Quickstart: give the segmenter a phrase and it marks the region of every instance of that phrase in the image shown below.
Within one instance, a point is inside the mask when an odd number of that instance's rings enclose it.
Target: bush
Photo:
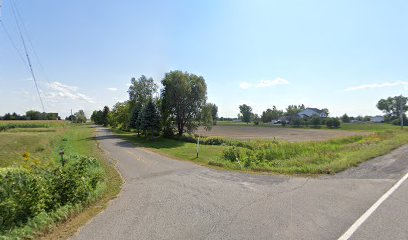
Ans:
[[[64,167],[58,166],[43,168],[5,168],[0,170],[0,232],[6,231],[16,227],[24,225],[28,220],[43,212],[49,212],[68,204],[82,203],[88,199],[101,181],[103,174],[103,170],[96,159],[83,156],[72,156],[67,158],[68,162]]]
[[[339,119],[335,118],[328,118],[326,121],[326,126],[329,128],[336,128],[340,127],[341,124]]]
[[[48,204],[50,204],[51,197],[49,194],[47,185],[45,179],[40,176],[31,173],[27,170],[22,168],[5,168],[0,170],[0,231],[24,224],[29,218],[33,217],[46,209]]]
[[[223,158],[232,162],[234,162],[238,161],[243,158],[243,154],[242,150],[236,147],[230,147],[226,149],[225,149],[222,154]]]

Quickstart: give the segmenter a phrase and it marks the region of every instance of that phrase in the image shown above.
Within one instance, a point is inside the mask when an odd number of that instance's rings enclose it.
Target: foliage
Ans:
[[[160,129],[160,117],[157,108],[156,104],[154,103],[152,99],[150,99],[147,103],[147,104],[143,110],[143,113],[139,115],[141,119],[140,128],[143,130],[149,131],[151,134],[152,139],[155,131],[159,131]]]
[[[77,123],[86,123],[87,119],[85,114],[83,110],[80,110],[74,114],[75,118],[74,122]]]
[[[283,116],[283,114],[284,114],[282,110],[278,110],[274,105],[272,109],[268,108],[267,110],[262,113],[261,118],[261,119],[263,123],[268,123],[273,121],[271,120],[276,120]]]
[[[113,127],[118,127],[118,126],[126,131],[129,127],[130,119],[130,113],[129,115],[130,109],[130,105],[129,101],[125,101],[127,102],[119,102],[114,105],[112,109],[109,113],[108,116],[108,120],[109,124]]]
[[[248,123],[250,122],[252,114],[253,114],[252,111],[252,107],[249,106],[245,104],[241,105],[240,104],[239,109],[242,117],[242,121]]]
[[[260,121],[260,118],[258,114],[253,114],[252,116],[252,120],[254,124],[255,125],[259,125]]]
[[[286,109],[285,115],[288,116],[294,115],[300,112],[305,109],[305,107],[302,103],[301,105],[289,105]]]
[[[162,120],[166,124],[172,124],[173,119],[180,137],[187,129],[188,133],[197,127],[197,119],[206,100],[207,96],[207,88],[204,77],[180,71],[173,71],[166,73],[162,82],[163,88],[161,93],[162,103],[162,116],[166,118]],[[167,128],[171,128],[169,125]]]
[[[131,116],[130,120],[129,127],[137,130],[138,134],[139,133],[140,127],[139,115],[143,114],[142,113],[142,107],[141,103],[135,103],[133,107],[131,112]]]
[[[351,121],[349,116],[345,113],[341,118],[342,122],[345,123],[350,123],[350,121]]]
[[[326,126],[329,128],[336,128],[340,127],[341,124],[339,119],[337,118],[329,118],[327,119],[326,120]]]
[[[408,99],[407,97],[403,97],[401,94],[400,96],[390,97],[389,97],[385,99],[381,99],[377,104],[377,108],[382,111],[386,114],[386,118],[391,121],[400,117],[401,111],[401,109],[404,116],[406,114],[405,113],[408,109],[407,103]]]
[[[101,117],[101,121],[102,125],[106,127],[107,125],[108,127],[108,117],[110,110],[108,106],[104,106]]]
[[[201,123],[204,127],[206,131],[211,131],[213,124],[214,119],[213,118],[213,104],[209,103],[207,103],[202,107],[201,116]]]
[[[144,106],[147,102],[149,98],[153,98],[153,94],[157,92],[158,87],[156,83],[155,84],[153,78],[147,78],[146,76],[142,75],[141,77],[137,79],[133,78],[131,80],[131,85],[130,85],[128,90],[129,96],[129,101],[133,104],[138,103]]]
[[[0,231],[10,230],[12,228],[24,225],[29,219],[43,212],[49,212],[68,204],[80,203],[87,200],[90,195],[97,187],[104,172],[96,159],[82,156],[72,156],[68,158],[68,163],[63,167],[59,165],[48,167],[42,167],[37,164],[32,164],[17,168],[6,168],[0,169]],[[31,161],[27,153],[25,161]]]
[[[218,106],[216,104],[212,103],[207,103],[211,106],[211,110],[213,125],[216,125],[217,124],[218,116]]]

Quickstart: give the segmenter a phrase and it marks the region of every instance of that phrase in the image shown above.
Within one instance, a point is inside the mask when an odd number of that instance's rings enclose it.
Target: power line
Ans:
[[[30,71],[31,74],[40,100],[43,111],[44,112],[45,112],[45,108],[43,102],[37,82],[34,72],[29,55],[27,49],[25,41],[22,33],[15,9],[16,7],[14,4],[13,0],[10,0],[11,4],[11,7],[12,11],[17,27],[19,33],[23,46],[27,60]]]
[[[3,6],[1,0],[0,1],[0,23],[4,30],[8,39],[13,47],[16,51],[19,57],[25,65],[27,64],[26,61],[17,46],[17,45],[13,39],[11,35],[7,29],[2,19],[1,13],[2,7]]]
[[[19,10],[17,6],[17,3],[12,0],[18,17],[21,23],[22,28],[28,40],[28,42],[30,45],[35,58],[37,61],[39,66],[45,77],[47,82],[50,83],[49,79],[41,62],[34,47],[34,45],[31,39],[24,22],[23,19],[20,14]]]

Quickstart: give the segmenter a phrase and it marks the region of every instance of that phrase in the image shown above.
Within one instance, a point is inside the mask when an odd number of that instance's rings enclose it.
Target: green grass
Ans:
[[[408,129],[401,130],[397,127],[385,124],[345,124],[346,130],[373,132],[373,134],[366,136],[357,136],[337,139],[321,142],[306,142],[292,143],[280,141],[253,140],[237,145],[236,143],[241,141],[232,141],[232,146],[227,146],[229,141],[225,141],[223,145],[200,145],[200,156],[196,159],[196,144],[172,139],[158,138],[153,141],[137,136],[133,133],[114,130],[121,137],[131,141],[137,146],[143,147],[167,156],[178,159],[192,161],[204,165],[233,170],[257,172],[269,172],[285,174],[331,174],[336,173],[378,156],[383,155],[405,144],[408,144]]]
[[[84,204],[64,207],[58,210],[54,213],[44,214],[34,218],[24,227],[18,228],[9,234],[12,238],[36,238],[40,236],[44,239],[65,239],[75,233],[79,227],[87,222],[107,206],[108,201],[115,197],[120,191],[122,180],[115,168],[107,161],[106,157],[100,149],[94,139],[95,133],[94,128],[88,125],[81,125],[71,124],[64,121],[0,121],[0,124],[13,124],[15,127],[4,132],[0,132],[0,167],[18,167],[24,163],[22,155],[26,152],[30,153],[32,159],[38,160],[45,164],[59,161],[59,150],[64,149],[66,155],[85,155],[97,158],[100,162],[106,173],[104,182],[106,183],[106,191],[90,199],[90,201]]]
[[[182,160],[187,160],[196,162],[202,164],[209,164],[207,163],[215,158],[215,157],[220,155],[225,147],[223,146],[200,145],[199,152],[199,158],[196,157],[197,147],[196,149],[196,144],[161,137],[153,140],[142,137],[138,137],[135,133],[126,132],[118,130],[114,130],[116,134],[122,138],[130,141],[136,145],[140,147],[144,147],[153,151],[164,155]]]

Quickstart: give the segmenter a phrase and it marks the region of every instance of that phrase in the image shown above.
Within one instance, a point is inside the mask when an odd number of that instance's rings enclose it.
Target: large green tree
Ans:
[[[107,125],[108,127],[109,120],[108,122],[108,117],[110,110],[108,106],[104,106],[101,117],[101,121],[102,125],[106,127]]]
[[[83,110],[79,110],[78,112],[74,113],[75,118],[74,122],[75,120],[75,123],[85,123],[87,120],[86,116]]]
[[[141,128],[151,133],[151,136],[153,140],[155,130],[156,131],[160,131],[160,118],[156,104],[154,103],[152,99],[149,99],[144,109],[143,108],[143,113],[141,116]]]
[[[210,131],[211,130],[214,123],[213,116],[213,109],[214,105],[210,103],[206,103],[202,108],[201,117],[201,123],[204,127],[206,131]]]
[[[174,121],[179,135],[182,135],[186,130],[189,132],[197,128],[198,124],[198,117],[204,104],[205,104],[207,97],[207,88],[204,77],[180,71],[173,71],[166,73],[162,82],[163,88],[161,93],[162,99],[162,106],[163,116],[168,119],[163,119],[163,123],[170,124]],[[171,126],[165,126],[168,128]]]
[[[401,95],[400,96],[390,97],[389,97],[385,99],[381,99],[377,104],[377,108],[385,113],[388,121],[394,120],[399,118],[402,110],[402,114],[405,115],[405,113],[408,109],[407,102],[408,98]]]
[[[305,107],[302,103],[301,105],[290,105],[286,108],[286,112],[285,115],[288,116],[296,114],[300,112],[305,109]]]
[[[153,78],[147,78],[147,77],[143,75],[137,79],[133,78],[131,80],[131,85],[130,85],[128,90],[129,96],[129,100],[133,103],[139,103],[143,106],[147,103],[149,99],[153,97],[153,95],[157,92],[158,88],[157,84],[154,82]]]
[[[267,122],[271,122],[272,120],[276,120],[283,116],[283,111],[276,108],[274,105],[272,109],[268,108],[267,110],[262,113],[261,118],[262,122],[267,123]]]
[[[242,121],[248,123],[250,122],[252,114],[253,114],[252,111],[252,107],[249,106],[245,104],[241,105],[239,107],[242,118]]]

